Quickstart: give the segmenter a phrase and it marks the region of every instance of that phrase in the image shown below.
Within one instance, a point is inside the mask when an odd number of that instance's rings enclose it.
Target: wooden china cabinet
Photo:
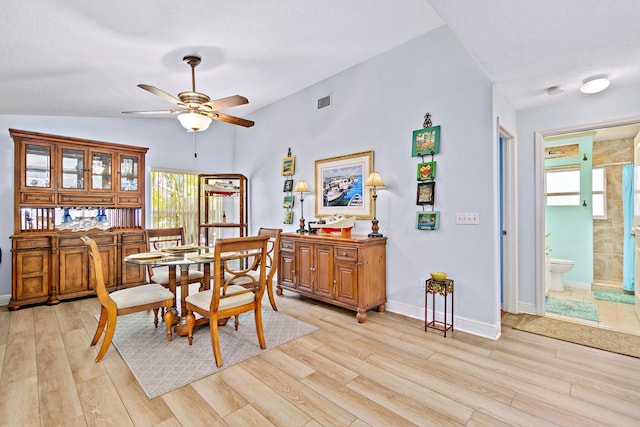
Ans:
[[[61,300],[96,294],[89,270],[88,249],[79,238],[88,234],[99,245],[106,283],[110,289],[144,284],[146,280],[144,268],[123,263],[124,256],[146,250],[144,230],[145,200],[144,173],[146,148],[13,129],[9,129],[14,145],[14,233],[12,237],[12,296],[8,309],[15,310],[25,305],[39,303],[56,304]]]

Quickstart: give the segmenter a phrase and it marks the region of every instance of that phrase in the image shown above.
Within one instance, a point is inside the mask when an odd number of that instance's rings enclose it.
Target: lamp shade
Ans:
[[[299,180],[296,184],[292,191],[295,192],[304,193],[308,193],[311,191],[310,190],[308,186],[304,180]]]
[[[377,172],[372,172],[367,179],[365,183],[365,187],[368,188],[385,188],[385,185],[379,173]]]
[[[212,120],[207,116],[193,112],[188,112],[186,113],[182,113],[177,116],[182,126],[188,131],[196,132],[206,130],[209,126]]]

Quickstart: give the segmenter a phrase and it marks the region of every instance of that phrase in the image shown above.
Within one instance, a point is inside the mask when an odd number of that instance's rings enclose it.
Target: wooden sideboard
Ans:
[[[359,323],[365,323],[368,309],[376,308],[377,312],[384,312],[386,307],[386,238],[369,238],[365,236],[354,236],[347,238],[330,235],[283,233],[281,237],[277,286],[277,294],[282,295],[284,290],[293,291],[318,300],[356,311],[356,317]]]

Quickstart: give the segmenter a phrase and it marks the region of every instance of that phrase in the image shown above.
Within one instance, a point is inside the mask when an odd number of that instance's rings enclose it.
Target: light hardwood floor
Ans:
[[[366,324],[357,324],[354,313],[287,293],[276,301],[281,311],[319,327],[317,331],[149,401],[113,346],[100,364],[93,363],[97,348],[88,345],[95,328],[98,305],[96,298],[65,302],[54,307],[40,306],[12,312],[0,309],[0,424],[13,426],[94,425],[119,426],[209,426],[213,425],[340,426],[465,425],[469,426],[544,425],[584,426],[640,426],[640,359],[622,356],[510,329],[516,317],[508,314],[503,320],[503,336],[495,342],[456,331],[449,337],[424,332],[422,321],[388,313],[369,312]]]

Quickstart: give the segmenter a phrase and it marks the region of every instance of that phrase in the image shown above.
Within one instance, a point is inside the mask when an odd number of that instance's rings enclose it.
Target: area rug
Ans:
[[[241,313],[239,329],[235,331],[232,321],[219,328],[220,342],[223,364],[222,368],[217,368],[213,357],[209,327],[205,326],[197,327],[194,332],[193,345],[189,347],[187,338],[174,335],[172,343],[166,340],[166,328],[161,323],[156,330],[153,325],[153,311],[148,311],[118,317],[116,331],[112,342],[150,399],[185,385],[287,342],[317,330],[315,326],[310,325],[285,314],[274,311],[269,306],[263,306],[263,325],[267,349],[263,351],[259,345],[256,333],[253,313]]]
[[[545,302],[545,311],[548,312],[571,317],[595,321],[600,321],[597,306],[592,303],[588,303],[577,301],[560,299],[547,296]]]
[[[628,304],[635,304],[634,298],[634,294],[628,294],[621,292],[606,291],[596,290],[594,293],[594,298],[600,300],[605,301],[609,301]]]
[[[516,323],[512,328],[524,331],[582,345],[629,356],[640,358],[640,336],[628,334],[610,330],[601,329],[584,325],[543,317],[524,314]]]

